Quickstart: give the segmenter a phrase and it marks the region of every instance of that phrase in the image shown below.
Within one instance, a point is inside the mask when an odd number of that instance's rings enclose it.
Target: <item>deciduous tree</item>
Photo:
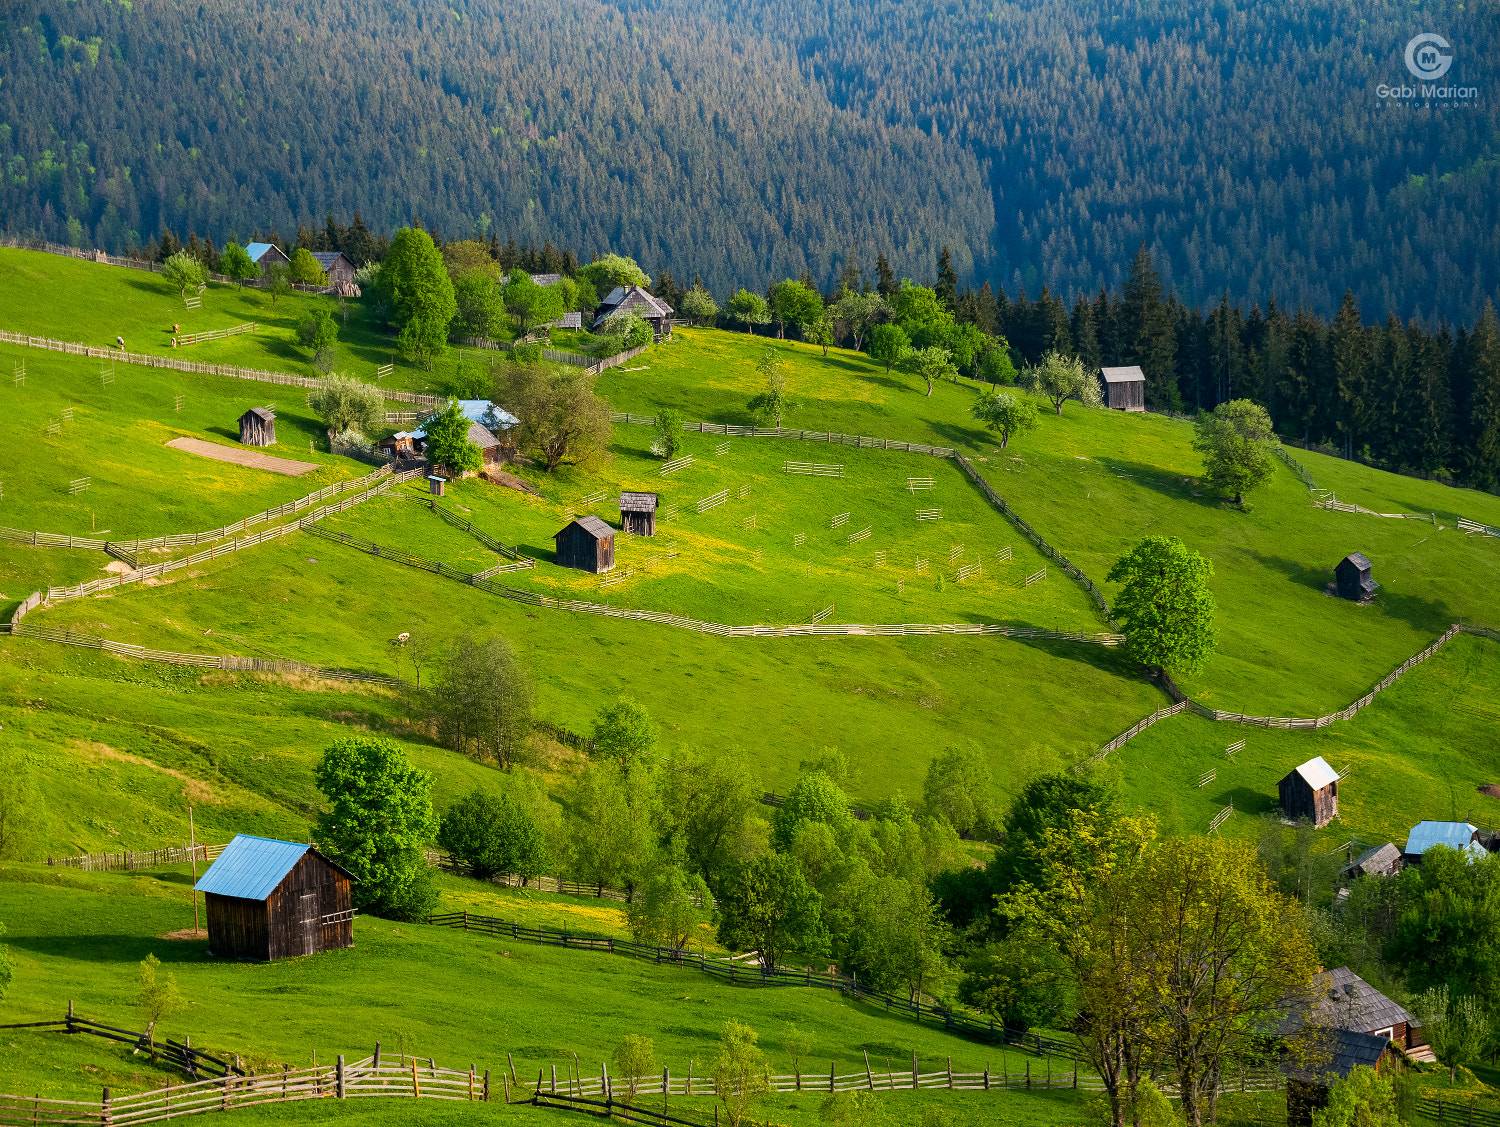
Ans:
[[[725,306],[725,312],[732,319],[744,325],[746,334],[751,332],[752,326],[769,323],[771,319],[770,309],[765,299],[758,294],[742,289],[729,298]]]
[[[206,286],[206,277],[203,265],[198,259],[180,251],[167,258],[162,264],[160,274],[172,287],[179,289],[179,297],[185,297],[187,291],[190,287],[197,293],[201,293]]]
[[[1213,565],[1201,555],[1188,549],[1178,537],[1147,537],[1117,561],[1106,578],[1125,585],[1113,603],[1112,613],[1124,624],[1129,652],[1145,665],[1189,673],[1199,670],[1212,654],[1217,640],[1214,622],[1215,600],[1207,585]]]
[[[1264,407],[1249,399],[1239,399],[1219,404],[1212,412],[1200,412],[1195,419],[1194,449],[1204,456],[1205,483],[1217,491],[1231,495],[1235,504],[1242,504],[1244,494],[1266,481],[1274,470],[1274,452],[1279,443],[1275,436],[1270,418]]]
[[[594,750],[596,754],[608,757],[624,765],[644,761],[655,754],[660,733],[659,727],[644,707],[632,698],[620,697],[596,714],[593,726]]]
[[[174,975],[167,971],[163,971],[161,961],[150,953],[140,962],[137,980],[137,1001],[146,1023],[152,1052],[154,1057],[155,1027],[159,1021],[187,1007],[188,1001],[179,990]]]
[[[902,367],[911,374],[925,380],[927,387],[927,397],[931,396],[935,380],[946,378],[957,379],[957,370],[952,361],[952,354],[945,348],[937,346],[908,349],[902,359]]]
[[[712,913],[712,897],[706,884],[701,877],[686,872],[677,864],[659,864],[648,872],[636,896],[626,908],[626,915],[634,937],[638,942],[684,950]]]
[[[987,428],[999,434],[1001,448],[1006,449],[1011,436],[1023,434],[1039,426],[1035,404],[1025,398],[1009,392],[1002,392],[991,386],[984,390],[975,401],[972,411],[975,418],[984,423]]]
[[[352,873],[354,906],[380,916],[402,919],[423,918],[436,898],[424,851],[438,829],[431,805],[431,777],[410,765],[404,750],[390,741],[367,736],[339,738],[324,754],[315,771],[315,782],[325,798],[325,807],[316,820],[319,846]]]
[[[802,327],[816,324],[823,314],[823,301],[817,292],[801,282],[793,279],[787,279],[772,285],[770,296],[770,311],[778,327],[778,337],[785,337],[785,326],[789,323]]]
[[[891,314],[889,306],[879,293],[844,289],[829,310],[836,328],[851,339],[852,347],[857,351],[862,349],[867,335],[873,327],[888,320]]]
[[[1075,357],[1067,357],[1054,351],[1046,352],[1039,362],[1022,370],[1018,382],[1024,389],[1043,395],[1051,402],[1057,415],[1061,415],[1063,405],[1069,398],[1076,398],[1086,407],[1098,407],[1102,398],[1097,379],[1092,373],[1086,373],[1080,360]]]
[[[555,373],[535,364],[512,365],[501,393],[503,405],[519,420],[516,438],[521,448],[537,455],[549,473],[564,465],[591,466],[605,460],[613,433],[610,406],[594,394],[592,379],[575,369]]]
[[[911,346],[910,339],[904,329],[895,324],[879,324],[871,327],[868,331],[865,350],[871,358],[885,365],[886,374],[889,375],[893,364],[900,363],[909,351]]]
[[[793,407],[786,394],[785,359],[780,349],[767,348],[757,364],[757,371],[765,382],[765,391],[752,398],[747,405],[748,410],[757,418],[779,428],[787,410]]]
[[[423,425],[426,457],[433,466],[445,466],[450,473],[459,475],[482,469],[482,455],[478,445],[468,438],[471,422],[457,402],[451,400],[444,409],[428,419]]]
[[[827,951],[828,937],[822,917],[821,897],[808,883],[796,861],[785,853],[769,853],[742,866],[722,891],[719,898],[720,920],[718,928],[718,940],[734,951],[758,951],[761,965],[770,970],[777,966],[791,949],[817,955]]]
[[[516,874],[526,882],[545,872],[549,865],[548,849],[543,833],[526,811],[507,795],[496,795],[477,786],[472,792],[453,803],[441,818],[437,838],[439,845],[454,857],[467,863],[475,877],[484,880],[495,874]]]
[[[293,252],[290,262],[291,280],[300,284],[312,286],[327,285],[327,275],[308,249],[300,247]]]
[[[721,1031],[719,1046],[713,1065],[713,1077],[718,1101],[724,1107],[730,1127],[738,1127],[746,1120],[755,1103],[772,1086],[769,1062],[757,1045],[758,1036],[750,1026],[731,1018],[726,1021]]]
[[[531,734],[533,693],[530,676],[504,639],[497,636],[481,640],[467,634],[451,643],[431,694],[440,741],[451,750],[508,768],[524,755]]]
[[[220,261],[220,271],[235,281],[242,290],[245,281],[258,276],[259,268],[251,259],[247,250],[237,242],[231,241],[223,249]]]
[[[992,780],[990,771],[983,755],[974,747],[950,746],[929,761],[923,789],[923,809],[929,816],[941,818],[963,837],[992,829],[995,818],[990,799]]]
[[[454,290],[440,254],[427,231],[406,227],[398,233],[380,267],[379,284],[388,302],[404,355],[428,369],[447,341],[449,326],[456,312]]]
[[[335,373],[321,377],[317,386],[308,394],[308,404],[322,419],[330,430],[337,431],[355,430],[368,434],[385,425],[384,396],[377,387],[350,376]]]

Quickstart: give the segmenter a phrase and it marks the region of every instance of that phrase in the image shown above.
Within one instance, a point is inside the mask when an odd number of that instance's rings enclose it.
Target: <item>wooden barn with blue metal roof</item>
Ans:
[[[205,893],[210,950],[215,956],[239,959],[273,960],[353,946],[351,874],[309,845],[240,834],[234,838],[196,884],[196,890]]]

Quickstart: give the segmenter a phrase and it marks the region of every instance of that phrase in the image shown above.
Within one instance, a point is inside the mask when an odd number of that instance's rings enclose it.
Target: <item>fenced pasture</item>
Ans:
[[[317,377],[310,352],[296,343],[296,323],[313,310],[329,311],[339,319],[334,368],[373,381],[380,366],[392,360],[390,340],[358,300],[348,302],[347,326],[335,299],[297,291],[272,303],[268,295],[251,287],[241,290],[221,282],[211,283],[192,308],[185,308],[176,289],[151,271],[119,268],[22,249],[0,248],[0,301],[7,310],[6,330],[81,345],[119,356],[115,337],[124,337],[126,352],[188,362],[172,345],[172,325],[181,325],[181,336],[216,332],[253,322],[257,329],[236,335],[206,338],[191,346],[191,361],[310,379]],[[431,392],[432,374],[396,359],[392,374],[381,381],[390,391]],[[130,367],[122,363],[117,376],[122,383],[129,379]]]
[[[164,445],[177,436],[235,440],[237,418],[249,407],[266,402],[265,389],[233,380],[122,366],[118,383],[103,389],[87,361],[45,354],[31,358],[29,384],[7,391],[6,410],[0,420],[0,438],[27,446],[26,475],[7,475],[5,505],[0,524],[22,531],[101,540],[154,540],[163,535],[205,534],[213,525],[231,525],[256,510],[274,508],[336,481],[367,474],[369,469],[327,453],[306,451],[309,437],[326,439],[326,427],[296,398],[279,406],[277,422],[278,445],[265,452],[323,464],[327,468],[293,479],[192,456]],[[53,437],[42,433],[47,418],[57,419],[65,407],[74,415]],[[68,494],[68,482],[89,477],[88,492]],[[185,388],[192,390],[179,407],[175,401]]]

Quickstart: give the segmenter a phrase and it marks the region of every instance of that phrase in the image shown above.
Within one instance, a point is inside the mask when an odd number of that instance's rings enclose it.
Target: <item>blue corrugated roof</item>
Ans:
[[[1442,845],[1459,850],[1467,850],[1478,827],[1466,822],[1424,820],[1411,829],[1405,851],[1406,855],[1420,855],[1433,845]],[[1476,846],[1478,853],[1483,856],[1483,846]]]
[[[519,420],[499,406],[486,399],[456,400],[464,416],[472,422],[484,424],[485,416],[493,412],[500,429],[507,430],[517,425]],[[414,432],[421,437],[426,438],[425,424]]]
[[[197,891],[252,900],[266,900],[311,846],[305,843],[295,843],[240,834],[229,843],[195,886]]]
[[[259,242],[252,242],[246,245],[246,250],[252,262],[258,263],[262,255],[272,248],[274,244]]]

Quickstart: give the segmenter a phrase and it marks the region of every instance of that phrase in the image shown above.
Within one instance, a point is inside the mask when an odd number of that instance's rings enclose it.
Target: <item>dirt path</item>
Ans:
[[[189,437],[180,437],[167,442],[167,446],[204,457],[291,476],[298,476],[320,468],[319,464],[275,457],[247,450],[233,448]]]

